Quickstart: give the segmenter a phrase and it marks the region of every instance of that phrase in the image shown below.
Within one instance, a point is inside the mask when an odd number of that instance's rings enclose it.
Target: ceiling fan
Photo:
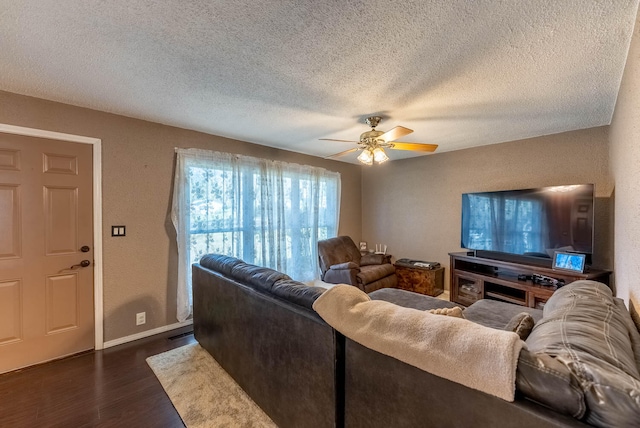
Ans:
[[[376,127],[382,119],[380,116],[367,117],[366,122],[372,129],[361,134],[359,141],[328,139],[319,139],[325,141],[332,141],[356,143],[357,147],[325,157],[328,158],[334,158],[358,151],[363,151],[357,158],[361,163],[368,165],[372,165],[374,161],[378,163],[382,163],[390,159],[383,149],[406,150],[428,152],[434,152],[439,145],[430,144],[395,142],[395,140],[413,132],[413,130],[401,126],[397,126],[386,132],[375,130]]]

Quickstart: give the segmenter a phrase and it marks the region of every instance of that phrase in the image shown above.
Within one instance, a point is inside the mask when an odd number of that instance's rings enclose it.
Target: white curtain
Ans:
[[[192,302],[191,287],[191,264],[197,262],[204,254],[216,253],[238,257],[249,263],[272,268],[285,273],[297,280],[306,281],[318,278],[317,240],[336,236],[338,229],[340,190],[340,174],[319,168],[232,154],[196,149],[176,149],[177,156],[171,217],[176,230],[179,259],[178,274],[178,302],[177,319],[182,322],[191,315]]]

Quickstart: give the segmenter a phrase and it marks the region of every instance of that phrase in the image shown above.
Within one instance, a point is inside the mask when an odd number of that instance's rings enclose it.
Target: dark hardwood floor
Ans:
[[[180,418],[156,377],[145,361],[147,357],[194,342],[193,334],[189,334],[191,326],[100,351],[90,352],[5,374],[0,375],[0,427],[22,428],[30,427],[184,427]]]

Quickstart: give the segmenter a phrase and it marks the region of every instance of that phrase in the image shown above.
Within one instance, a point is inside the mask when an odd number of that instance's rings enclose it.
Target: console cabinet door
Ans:
[[[469,275],[455,272],[453,275],[452,295],[451,300],[462,305],[468,306],[483,298],[483,281],[479,278]]]

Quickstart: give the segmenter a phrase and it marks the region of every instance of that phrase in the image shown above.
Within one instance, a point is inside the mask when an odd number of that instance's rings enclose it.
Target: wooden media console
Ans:
[[[517,276],[522,275],[530,276],[536,274],[564,280],[565,284],[582,279],[595,280],[609,285],[610,270],[591,269],[583,273],[577,273],[554,270],[548,267],[511,262],[474,256],[463,253],[450,253],[450,301],[468,306],[481,299],[485,298],[503,301],[533,308],[542,308],[547,300],[557,290],[556,286],[544,285],[537,283],[530,279],[520,280]]]

